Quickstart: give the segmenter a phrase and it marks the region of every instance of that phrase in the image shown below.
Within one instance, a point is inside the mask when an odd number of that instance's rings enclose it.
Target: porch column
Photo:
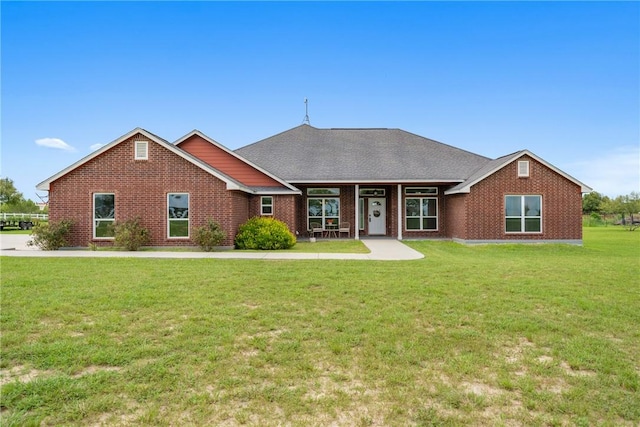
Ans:
[[[355,219],[354,223],[355,225],[354,234],[355,240],[359,240],[359,186],[357,183],[355,186]]]
[[[398,184],[397,189],[397,228],[398,240],[402,240],[403,236],[402,235],[403,226],[402,215],[403,210],[402,203],[402,184]]]

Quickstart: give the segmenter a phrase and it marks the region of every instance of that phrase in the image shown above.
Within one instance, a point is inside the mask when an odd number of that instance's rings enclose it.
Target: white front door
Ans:
[[[386,235],[386,199],[382,198],[370,198],[368,201],[368,235]]]

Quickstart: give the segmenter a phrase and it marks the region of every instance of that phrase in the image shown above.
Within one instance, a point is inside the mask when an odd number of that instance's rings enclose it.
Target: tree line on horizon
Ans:
[[[38,205],[33,201],[24,197],[22,193],[17,190],[13,180],[7,177],[5,178],[0,178],[0,213],[18,213],[29,214],[42,213],[42,211]]]
[[[627,226],[632,231],[640,226],[640,192],[634,191],[626,195],[620,195],[613,198],[601,194],[595,191],[584,195],[582,201],[582,210],[584,215],[590,215],[593,220],[605,221],[611,217],[621,225]]]

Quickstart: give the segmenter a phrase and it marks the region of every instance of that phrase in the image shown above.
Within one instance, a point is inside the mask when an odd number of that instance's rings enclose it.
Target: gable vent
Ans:
[[[148,158],[148,141],[135,141],[135,160],[147,160]]]
[[[529,161],[518,161],[518,177],[529,177],[530,174]]]

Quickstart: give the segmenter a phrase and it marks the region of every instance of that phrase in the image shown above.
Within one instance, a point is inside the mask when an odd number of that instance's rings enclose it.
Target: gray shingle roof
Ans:
[[[320,129],[304,124],[237,150],[236,153],[289,182],[296,183],[319,181],[331,182],[346,181],[463,181],[489,162],[488,158],[429,139],[398,129]]]

